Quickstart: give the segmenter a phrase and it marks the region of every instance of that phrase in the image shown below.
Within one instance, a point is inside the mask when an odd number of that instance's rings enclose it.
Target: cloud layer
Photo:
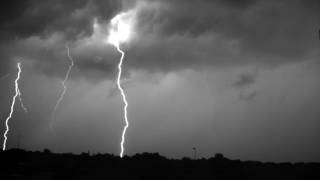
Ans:
[[[197,147],[200,156],[208,157],[217,152],[221,152],[232,158],[279,161],[310,161],[320,159],[319,132],[319,95],[320,57],[318,32],[320,25],[320,3],[316,0],[169,0],[85,0],[70,1],[55,0],[11,0],[0,6],[0,117],[4,120],[8,112],[13,90],[12,84],[16,72],[15,63],[22,60],[23,69],[20,83],[25,103],[29,110],[25,115],[17,104],[15,116],[10,123],[12,128],[8,147],[15,147],[16,139],[22,134],[22,147],[29,149],[39,149],[48,148],[61,152],[69,151],[76,152],[86,151],[103,152],[118,154],[121,132],[123,128],[122,101],[115,83],[116,70],[120,55],[112,45],[105,43],[109,33],[109,20],[120,12],[133,11],[135,21],[131,39],[128,43],[121,44],[121,48],[126,52],[122,82],[129,101],[129,126],[125,153],[131,154],[145,151],[156,152],[172,157],[190,156],[193,147]],[[70,51],[75,63],[67,83],[68,89],[65,97],[57,111],[55,129],[59,137],[52,136],[49,129],[50,115],[61,90],[61,82],[67,70],[69,61],[67,55],[66,43],[70,47]],[[4,126],[0,126],[2,133]]]
[[[89,42],[88,38],[93,37],[95,33],[93,25],[95,21],[105,30],[100,36],[100,40],[108,35],[107,26],[110,19],[118,12],[133,9],[137,12],[136,18],[135,37],[132,42],[124,47],[130,60],[127,65],[130,68],[154,71],[169,71],[177,69],[197,68],[201,66],[235,66],[251,63],[267,65],[277,65],[289,62],[300,61],[306,57],[311,56],[317,51],[317,40],[320,17],[319,3],[312,1],[307,2],[298,0],[269,1],[251,0],[235,1],[231,0],[225,1],[218,0],[210,1],[206,0],[194,1],[185,0],[171,1],[150,0],[138,1],[121,1],[109,0],[105,1],[93,0],[82,0],[73,2],[55,1],[43,1],[30,0],[26,1],[12,1],[2,10],[3,15],[0,22],[2,42],[2,63],[6,63],[15,56],[21,56],[35,60],[43,59],[50,64],[55,63],[64,58],[61,47],[68,42],[72,44],[74,55],[78,60],[78,67],[82,69],[88,69],[94,73],[101,71],[110,74],[116,62],[112,47],[97,40]],[[46,50],[46,57],[38,56]],[[35,51],[35,55],[30,57],[30,51]],[[30,42],[36,41],[33,46],[29,46]],[[11,53],[10,49],[17,49]]]

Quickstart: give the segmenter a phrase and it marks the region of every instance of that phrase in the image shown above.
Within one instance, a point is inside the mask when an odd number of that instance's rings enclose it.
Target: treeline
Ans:
[[[70,179],[74,180],[91,179],[128,179],[132,180],[167,179],[217,179],[215,180],[242,179],[266,180],[275,179],[288,179],[292,180],[301,179],[320,179],[320,163],[263,163],[255,161],[250,161],[230,160],[226,158],[221,154],[216,154],[214,158],[193,160],[188,158],[183,158],[179,160],[173,159],[168,159],[156,153],[154,154],[148,153],[138,154],[131,157],[125,157],[121,159],[117,156],[106,154],[99,154],[91,155],[87,152],[80,155],[68,154],[57,154],[51,153],[48,149],[41,152],[31,152],[15,149],[0,152],[1,167],[0,168],[0,180],[13,179]]]

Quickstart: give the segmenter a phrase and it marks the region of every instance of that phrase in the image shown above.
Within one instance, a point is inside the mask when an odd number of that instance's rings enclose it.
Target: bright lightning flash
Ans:
[[[22,109],[27,112],[27,110],[22,101],[21,94],[21,92],[19,88],[19,83],[21,72],[21,63],[19,62],[18,61],[17,66],[18,70],[17,77],[15,80],[15,94],[12,99],[11,109],[10,113],[5,122],[6,128],[6,130],[3,136],[4,138],[3,147],[3,151],[7,150],[6,149],[7,135],[10,129],[9,126],[9,121],[12,117],[14,112],[14,108],[17,96],[19,98],[21,105]]]
[[[121,57],[118,66],[117,86],[121,93],[124,104],[124,115],[125,125],[122,134],[120,146],[121,148],[120,157],[122,158],[123,157],[124,149],[125,137],[126,131],[129,126],[129,123],[127,115],[128,101],[127,101],[125,93],[121,85],[122,66],[124,57],[125,55],[124,51],[122,51],[120,47],[120,43],[126,42],[129,38],[130,36],[131,28],[130,24],[125,22],[123,19],[124,14],[118,14],[118,15],[114,17],[111,21],[111,28],[110,33],[108,39],[108,43],[109,43],[115,46],[118,52],[121,53]]]
[[[70,62],[70,64],[65,76],[64,81],[63,79],[62,84],[63,90],[57,102],[54,107],[54,109],[52,115],[52,120],[50,126],[51,130],[53,130],[53,125],[55,117],[54,116],[56,112],[64,97],[67,90],[67,86],[66,83],[69,78],[70,74],[71,71],[74,65],[74,61],[70,54],[70,50],[68,45],[66,45],[67,53],[68,58]]]

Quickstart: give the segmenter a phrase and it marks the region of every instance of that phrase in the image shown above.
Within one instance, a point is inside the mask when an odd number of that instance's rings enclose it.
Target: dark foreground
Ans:
[[[143,180],[156,179],[179,179],[183,180],[188,179],[226,179],[251,179],[255,180],[288,179],[292,180],[299,179],[320,179],[320,163],[281,163],[277,164],[273,163],[264,163],[249,161],[230,160],[225,158],[219,153],[213,158],[208,159],[192,160],[185,158],[181,160],[170,160],[157,154],[150,154],[146,153],[121,159],[117,156],[97,154],[98,155],[90,155],[86,153],[80,155],[66,154],[56,154],[50,153],[47,149],[43,152],[29,152],[15,149],[2,152],[0,152],[0,180],[13,179],[68,179],[73,180],[90,179],[127,179],[134,180],[139,179]]]

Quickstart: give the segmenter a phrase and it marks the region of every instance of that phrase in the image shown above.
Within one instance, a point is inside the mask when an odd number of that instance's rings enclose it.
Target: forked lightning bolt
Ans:
[[[50,126],[51,130],[53,130],[53,125],[55,118],[55,114],[64,97],[67,90],[67,86],[66,83],[69,78],[70,74],[71,71],[74,65],[74,61],[70,54],[70,50],[68,45],[65,46],[67,50],[67,55],[70,62],[70,64],[66,73],[64,80],[63,79],[62,84],[63,90],[57,102],[54,107],[52,114],[52,120]]]
[[[118,70],[117,85],[119,90],[120,90],[124,104],[125,104],[124,109],[124,114],[125,124],[124,128],[122,132],[121,145],[121,150],[120,155],[121,159],[123,157],[124,149],[125,137],[126,131],[129,126],[128,118],[127,117],[127,113],[128,103],[126,97],[126,96],[123,89],[121,85],[121,81],[122,69],[123,59],[125,54],[120,48],[118,43],[116,46],[116,47],[119,53],[121,53],[121,56],[120,61],[118,65]]]
[[[115,46],[118,52],[121,53],[121,57],[118,66],[117,86],[121,93],[122,98],[124,103],[124,116],[125,124],[124,128],[122,132],[120,147],[121,147],[120,156],[122,159],[124,152],[125,148],[124,150],[125,137],[128,126],[129,128],[129,123],[127,115],[128,101],[127,101],[125,93],[121,85],[122,66],[125,53],[120,48],[120,43],[122,43],[128,40],[130,33],[131,28],[129,23],[126,23],[123,18],[125,15],[125,13],[123,13],[116,15],[111,21],[111,27],[110,34],[108,38],[108,42],[114,46]]]
[[[19,98],[21,105],[24,111],[27,111],[26,107],[23,104],[21,96],[21,92],[19,88],[19,83],[21,72],[21,63],[19,62],[18,61],[17,66],[18,70],[17,77],[15,80],[15,94],[12,99],[12,101],[10,113],[5,122],[6,128],[5,132],[3,136],[4,136],[3,149],[3,151],[6,150],[6,144],[8,137],[7,139],[7,135],[10,129],[9,126],[9,121],[12,117],[14,112],[14,108],[17,97]]]

